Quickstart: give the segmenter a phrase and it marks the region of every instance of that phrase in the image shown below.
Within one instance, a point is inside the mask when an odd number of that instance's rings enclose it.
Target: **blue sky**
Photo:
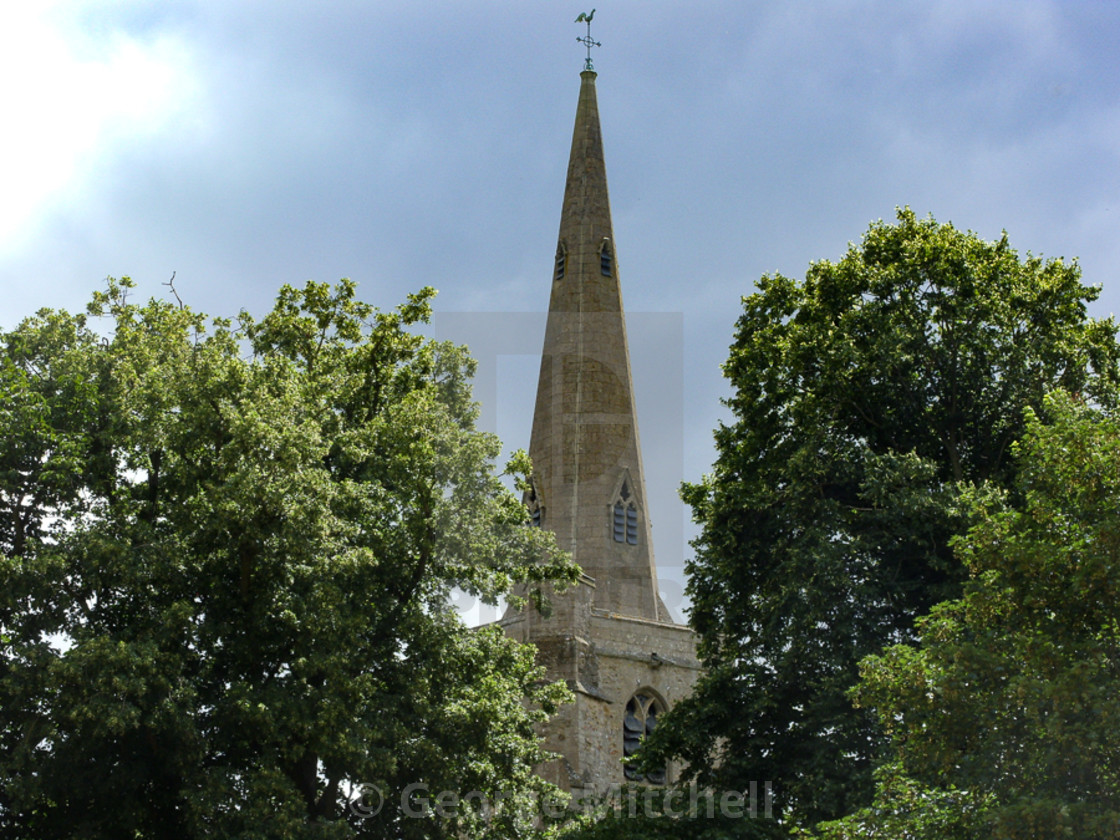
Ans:
[[[89,2],[25,3],[6,11],[0,54],[6,128],[0,138],[0,325],[7,327],[41,306],[79,308],[106,275],[132,275],[144,296],[160,295],[173,271],[183,300],[212,315],[265,310],[280,284],[353,277],[369,301],[388,309],[422,284],[438,287],[436,332],[464,339],[486,357],[486,420],[512,446],[526,446],[539,348],[583,53],[574,17],[590,7],[561,0],[466,2]],[[799,2],[597,0],[595,61],[619,262],[627,309],[658,561],[674,604],[690,529],[675,486],[706,471],[725,387],[720,374],[740,300],[767,271],[801,277],[811,259],[837,258],[873,219],[890,218],[899,204],[995,239],[1004,228],[1019,252],[1079,258],[1086,281],[1105,287],[1093,314],[1108,315],[1120,304],[1120,3],[1070,0]]]

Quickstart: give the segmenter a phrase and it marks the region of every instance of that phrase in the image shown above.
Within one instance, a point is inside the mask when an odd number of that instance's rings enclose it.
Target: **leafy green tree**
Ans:
[[[1120,564],[1120,423],[1058,392],[1045,405],[1046,422],[1028,409],[1026,438],[1016,447],[1020,470],[1016,485],[1018,504],[1009,505],[1010,494],[975,493],[970,501],[978,522],[955,546],[971,573],[962,598],[940,605],[918,623],[920,646],[899,645],[863,661],[857,702],[876,710],[899,756],[872,807],[825,829],[823,838],[910,837],[932,840],[999,838],[1006,840],[1065,837],[1098,840],[1120,836]]]
[[[186,308],[159,302],[133,305],[126,279],[95,295],[89,314],[108,321],[99,334],[86,316],[45,310],[0,338],[0,832],[21,838],[88,837],[264,838],[521,836],[534,830],[523,812],[530,800],[548,789],[529,769],[542,755],[532,727],[566,695],[564,687],[544,684],[531,652],[493,630],[470,631],[448,605],[453,586],[492,600],[515,586],[571,581],[576,570],[544,531],[527,527],[523,506],[492,471],[499,442],[477,430],[468,381],[474,365],[463,348],[425,340],[411,330],[429,317],[430,288],[390,313],[357,301],[350,281],[284,289],[267,317],[208,321]],[[423,799],[445,791],[478,793],[507,807],[495,814],[464,807],[418,817]]]
[[[1099,291],[1081,284],[1077,263],[1018,256],[1005,237],[992,243],[901,209],[896,224],[876,222],[839,262],[813,262],[803,283],[778,275],[762,277],[757,292],[746,298],[725,372],[733,385],[732,422],[715,431],[718,459],[712,474],[682,490],[702,528],[689,569],[693,624],[706,670],[692,696],[669,712],[648,744],[652,760],[681,757],[700,783],[722,791],[772,779],[776,807],[786,820],[806,825],[848,813],[871,799],[873,768],[882,757],[885,737],[873,714],[853,707],[847,694],[858,678],[858,661],[890,644],[912,640],[915,618],[960,593],[964,572],[950,549],[951,538],[967,527],[959,493],[970,484],[1010,487],[1015,471],[1010,445],[1024,433],[1023,412],[1056,386],[1109,403],[1119,378],[1115,323],[1086,317],[1086,305]]]

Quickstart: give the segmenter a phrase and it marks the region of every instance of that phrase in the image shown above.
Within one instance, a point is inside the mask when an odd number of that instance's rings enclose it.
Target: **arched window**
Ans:
[[[531,524],[536,527],[543,527],[543,508],[540,502],[540,499],[535,490],[535,486],[531,486],[525,497],[524,501],[529,510],[530,520]]]
[[[600,261],[601,275],[611,277],[613,273],[613,257],[610,248],[609,240],[604,239],[600,251]]]
[[[637,545],[638,541],[638,510],[629,488],[628,481],[623,481],[618,495],[612,509],[612,535],[615,542]]]
[[[628,758],[637,752],[643,738],[654,730],[658,715],[664,710],[658,700],[650,693],[640,691],[631,697],[626,706],[623,724],[623,755]],[[640,773],[629,765],[624,765],[624,776],[631,781],[645,781],[656,785],[664,784],[666,780],[666,772],[662,767],[645,774]]]
[[[555,280],[560,280],[564,278],[566,269],[566,250],[563,240],[558,245],[555,261],[555,271],[554,276]]]

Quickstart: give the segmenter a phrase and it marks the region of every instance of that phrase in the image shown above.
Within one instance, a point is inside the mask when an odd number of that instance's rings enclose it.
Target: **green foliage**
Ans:
[[[490,631],[470,631],[447,605],[454,586],[491,601],[511,588],[574,580],[575,568],[543,531],[526,527],[525,508],[492,471],[499,441],[476,430],[468,380],[474,366],[463,348],[425,340],[411,330],[429,317],[430,288],[388,314],[356,300],[352,282],[285,287],[267,317],[212,322],[184,307],[127,303],[127,278],[95,296],[88,315],[107,321],[103,338],[85,316],[45,310],[0,337],[0,708],[0,832],[19,837],[384,837],[519,836],[533,832],[512,806],[485,825],[465,810],[458,819],[404,819],[399,792],[409,784],[525,801],[547,788],[528,770],[542,755],[532,726],[566,696],[564,687],[543,684],[531,650]],[[347,804],[354,785],[376,785],[387,801],[377,816],[363,816]]]
[[[1089,319],[1084,306],[1098,291],[1081,284],[1077,264],[1018,256],[1004,238],[994,244],[903,209],[895,225],[879,222],[838,262],[814,262],[802,283],[778,275],[763,277],[745,304],[724,374],[732,381],[734,422],[716,430],[718,459],[712,474],[682,490],[702,528],[689,569],[692,615],[706,671],[693,696],[670,711],[648,744],[652,761],[681,757],[701,783],[716,789],[742,788],[751,781],[774,781],[776,809],[803,826],[842,815],[870,800],[873,769],[882,758],[885,736],[873,714],[853,707],[846,693],[857,680],[859,659],[913,637],[913,621],[938,602],[960,595],[964,572],[949,543],[968,526],[960,495],[968,485],[1009,487],[1015,473],[1010,446],[1023,432],[1024,408],[1041,405],[1044,394],[1058,386],[1111,405],[1118,380],[1115,323]]]
[[[929,787],[907,776],[896,762],[877,769],[875,776],[877,787],[876,799],[873,805],[839,821],[824,823],[817,827],[818,833],[803,831],[796,836],[805,840],[944,840],[978,840],[989,835],[985,829],[992,797],[980,792],[952,787]],[[1052,835],[1038,835],[1039,840]]]
[[[1017,448],[1021,472],[1017,485],[1019,505],[976,493],[970,501],[978,522],[956,545],[971,574],[962,598],[940,605],[918,623],[921,647],[896,646],[863,662],[858,701],[876,710],[899,756],[894,779],[880,784],[874,807],[827,828],[822,837],[998,838],[1006,840],[1065,837],[1100,840],[1120,835],[1120,556],[1120,423],[1058,393],[1045,403],[1046,424],[1028,410],[1027,435]],[[955,800],[972,801],[971,819],[951,833],[929,830],[945,818],[966,813]],[[915,787],[927,791],[922,798],[904,797]]]

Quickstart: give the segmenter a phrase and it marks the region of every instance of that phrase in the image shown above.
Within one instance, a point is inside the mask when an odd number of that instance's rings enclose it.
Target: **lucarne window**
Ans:
[[[555,279],[560,280],[564,278],[566,266],[566,252],[562,242],[558,247],[555,260]]]
[[[604,240],[600,253],[600,260],[601,274],[608,277],[612,276],[613,266],[613,260],[608,243]]]
[[[627,702],[623,724],[623,756],[629,758],[638,751],[642,739],[653,731],[656,725],[657,717],[662,711],[660,704],[653,696],[645,692],[638,692]],[[662,767],[644,774],[640,773],[629,765],[624,765],[624,776],[631,781],[646,781],[652,784],[664,784],[666,780],[666,772]]]
[[[543,510],[540,504],[540,501],[535,491],[535,488],[531,488],[525,499],[525,502],[529,510],[531,524],[536,527],[543,527]]]
[[[632,498],[627,482],[624,482],[613,508],[612,536],[615,542],[637,545],[638,541],[638,512],[636,504]]]

